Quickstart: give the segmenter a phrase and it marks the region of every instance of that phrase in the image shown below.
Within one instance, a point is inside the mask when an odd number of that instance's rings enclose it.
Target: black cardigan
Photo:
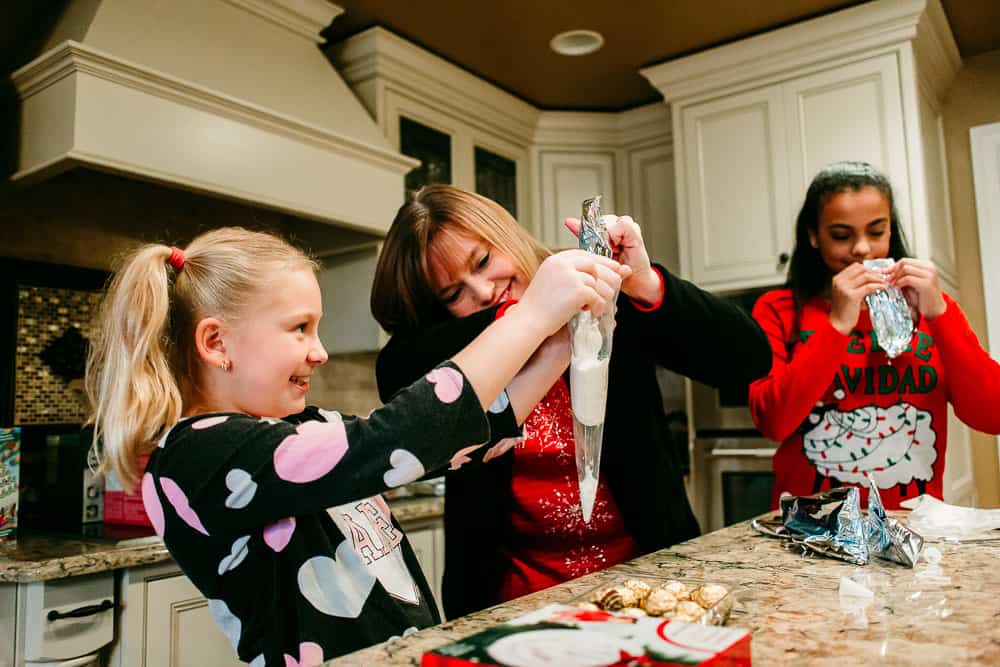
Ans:
[[[619,297],[611,360],[601,471],[622,514],[624,523],[644,554],[697,536],[700,532],[686,496],[680,466],[673,451],[655,373],[656,364],[712,386],[746,384],[770,371],[771,352],[767,339],[755,321],[736,306],[706,292],[660,268],[666,288],[662,305],[651,313],[637,310],[625,295]],[[499,603],[500,580],[506,570],[500,546],[509,544],[513,450],[485,464],[478,460],[446,473],[445,520],[445,563],[442,594],[445,612],[450,619]],[[419,332],[398,332],[379,353],[376,365],[378,389],[383,402],[468,344],[494,320],[496,306],[467,317],[446,321]],[[491,442],[520,433],[510,408],[498,415],[489,415],[492,429]]]

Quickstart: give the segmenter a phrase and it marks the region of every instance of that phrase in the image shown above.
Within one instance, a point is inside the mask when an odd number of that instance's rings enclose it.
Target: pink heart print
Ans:
[[[224,422],[228,420],[228,416],[218,416],[197,420],[191,426],[192,429],[206,429]]]
[[[180,487],[172,479],[165,477],[159,477],[160,487],[177,514],[184,522],[197,531],[207,536],[209,535],[195,511],[190,507],[188,499],[186,495]]]
[[[450,460],[450,470],[456,470],[466,463],[470,462],[471,459],[468,454],[480,448],[483,445],[476,445],[474,446],[466,447],[458,451]]]
[[[427,381],[434,385],[435,394],[440,401],[444,403],[451,403],[458,399],[461,394],[464,382],[463,377],[457,370],[451,368],[444,367],[431,370],[426,376]]]
[[[330,472],[340,461],[347,451],[348,445],[344,424],[340,421],[330,422],[311,421],[299,424],[295,434],[286,437],[273,453],[275,471],[279,478],[294,483],[305,483],[315,481]]]
[[[311,642],[302,642],[299,646],[299,656],[298,660],[288,654],[284,654],[286,667],[315,667],[323,662],[323,656],[322,649],[318,644]]]
[[[295,530],[296,522],[294,517],[287,517],[271,524],[265,527],[263,531],[263,538],[266,544],[275,552],[280,552],[288,545]]]
[[[155,488],[155,482],[153,476],[146,472],[141,479],[141,492],[145,511],[151,522],[157,535],[162,537],[164,533],[164,516],[162,506],[159,501]]]

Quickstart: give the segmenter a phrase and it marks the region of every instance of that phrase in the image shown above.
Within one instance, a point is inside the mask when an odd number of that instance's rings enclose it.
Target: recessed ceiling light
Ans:
[[[595,52],[603,46],[604,38],[600,33],[590,30],[581,29],[568,31],[555,35],[550,42],[550,48],[558,54],[571,56],[584,55]]]

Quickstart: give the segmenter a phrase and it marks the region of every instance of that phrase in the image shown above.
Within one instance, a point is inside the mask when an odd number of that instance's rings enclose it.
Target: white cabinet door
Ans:
[[[792,216],[796,216],[810,181],[822,167],[833,161],[846,160],[866,161],[883,171],[890,179],[897,199],[896,204],[905,224],[909,224],[909,187],[898,66],[895,54],[888,54],[787,81],[782,84],[788,140],[788,165]],[[794,223],[793,217],[786,223],[791,227]]]
[[[539,158],[541,189],[540,219],[536,221],[535,237],[550,248],[575,248],[578,244],[577,239],[562,225],[566,217],[580,217],[582,201],[598,194],[602,195],[602,211],[606,213],[620,213],[616,210],[614,156],[613,152],[542,151]]]
[[[775,85],[685,107],[681,110],[678,188],[680,218],[684,221],[679,231],[682,274],[703,286],[720,290],[781,283],[791,250],[792,224],[786,165],[787,155],[781,89]]]
[[[145,667],[184,667],[190,665],[236,666],[245,664],[237,659],[235,650],[216,624],[208,608],[206,600],[185,575],[149,581],[146,592]]]
[[[432,591],[440,613],[444,617],[441,605],[441,583],[443,572],[444,544],[443,539],[443,529],[439,521],[433,525],[407,530],[407,537],[415,553],[416,557]]]
[[[631,208],[629,212],[641,227],[645,244],[652,259],[662,264],[675,273],[679,271],[679,255],[677,237],[676,196],[673,152],[669,145],[662,145],[629,152],[629,181],[631,192]]]

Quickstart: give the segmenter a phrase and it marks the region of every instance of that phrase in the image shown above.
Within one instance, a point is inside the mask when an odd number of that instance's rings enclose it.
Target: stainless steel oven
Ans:
[[[776,444],[758,435],[740,433],[696,438],[693,443],[691,488],[693,507],[702,529],[706,533],[768,511],[774,478],[772,463]]]
[[[727,387],[716,389],[692,380],[689,385],[693,426],[696,432],[710,432],[740,430],[756,430],[748,406],[748,390],[747,386],[737,387]]]
[[[768,511],[773,480],[772,458],[777,444],[762,437],[752,419],[748,404],[748,386],[713,388],[688,379],[686,387],[689,430],[693,435],[691,446],[691,472],[688,482],[689,498],[704,533]],[[721,296],[749,314],[763,290],[757,288]]]

